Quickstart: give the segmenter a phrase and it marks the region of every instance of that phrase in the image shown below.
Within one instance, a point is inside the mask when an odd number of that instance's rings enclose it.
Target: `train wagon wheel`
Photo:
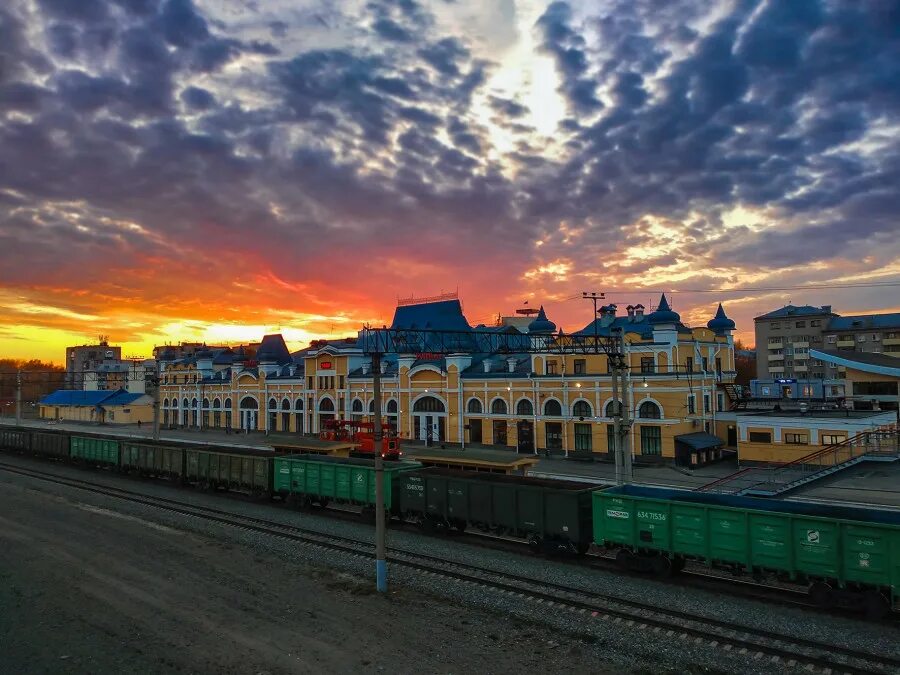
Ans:
[[[818,581],[812,583],[809,588],[808,594],[814,603],[818,606],[824,608],[831,607],[834,599],[832,586],[824,582]]]
[[[629,551],[625,549],[619,549],[616,555],[616,564],[621,570],[630,571],[634,566],[634,555]]]
[[[673,567],[671,559],[668,557],[663,555],[659,555],[654,557],[651,564],[653,572],[656,576],[663,578],[671,577],[673,573]]]
[[[590,543],[583,542],[576,545],[576,549],[577,555],[582,556],[586,554],[590,547]]]
[[[884,618],[890,611],[890,604],[888,598],[882,593],[878,591],[868,591],[863,594],[863,607],[866,618],[872,620],[879,620]]]

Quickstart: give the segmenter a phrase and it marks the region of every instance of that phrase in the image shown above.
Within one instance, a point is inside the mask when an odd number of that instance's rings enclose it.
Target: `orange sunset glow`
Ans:
[[[605,291],[610,302],[652,304],[664,290],[687,322],[704,324],[723,301],[745,345],[753,342],[753,317],[789,303],[832,306],[845,315],[899,310],[900,244],[896,235],[898,156],[893,54],[876,10],[848,9],[864,38],[838,37],[849,14],[719,2],[678,12],[654,12],[651,3],[519,3],[498,6],[374,2],[362,8],[301,2],[217,3],[204,1],[59,3],[15,0],[0,10],[0,356],[62,362],[65,347],[106,335],[128,355],[149,356],[154,345],[184,341],[246,343],[279,331],[293,350],[315,338],[351,335],[365,324],[389,324],[397,298],[457,291],[472,326],[540,303],[565,331],[579,330],[593,318],[580,292]],[[777,28],[781,48],[771,51],[759,39]],[[834,79],[859,86],[825,86]]]

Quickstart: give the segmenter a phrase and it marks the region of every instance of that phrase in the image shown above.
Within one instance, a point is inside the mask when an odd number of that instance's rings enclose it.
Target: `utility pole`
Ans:
[[[22,420],[21,408],[22,406],[22,373],[20,368],[17,372],[16,383],[16,401],[15,422],[17,426],[21,424]]]
[[[372,356],[374,415],[373,447],[375,455],[374,461],[375,485],[376,533],[376,587],[378,592],[387,593],[386,532],[386,516],[384,506],[384,462],[382,451],[381,370],[381,354],[376,351]]]
[[[615,354],[611,353],[607,356],[610,363],[613,403],[612,402],[614,435],[613,433],[614,447],[615,475],[616,485],[620,485],[624,484],[623,471],[623,460],[621,424],[622,422],[622,411],[623,403],[619,396],[618,375],[619,370]]]
[[[591,291],[593,292],[582,292],[582,298],[592,301],[593,309],[593,332],[595,353],[599,353],[599,345],[597,319],[597,304],[598,300],[605,299],[605,293],[601,292],[599,293]]]
[[[620,374],[622,381],[622,405],[621,438],[623,470],[625,483],[633,483],[633,467],[630,437],[632,424],[631,415],[631,402],[630,381],[628,357],[626,350],[625,331],[620,328],[616,348],[618,356]]]
[[[160,364],[158,359],[155,359],[155,374],[153,382],[153,410],[152,441],[159,441],[160,431],[159,427],[160,423],[159,397],[160,389]]]

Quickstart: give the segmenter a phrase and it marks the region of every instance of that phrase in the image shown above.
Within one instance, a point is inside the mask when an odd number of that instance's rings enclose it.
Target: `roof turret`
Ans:
[[[546,333],[548,334],[554,332],[557,328],[556,324],[548,319],[542,304],[537,316],[528,326],[528,332],[534,334]]]
[[[663,293],[656,310],[649,314],[647,317],[648,322],[653,325],[666,324],[675,324],[680,323],[680,315],[671,309],[664,293]]]
[[[707,323],[707,327],[718,334],[722,334],[726,331],[734,330],[736,326],[735,322],[726,316],[723,306],[720,302],[717,311],[713,319],[712,319]]]

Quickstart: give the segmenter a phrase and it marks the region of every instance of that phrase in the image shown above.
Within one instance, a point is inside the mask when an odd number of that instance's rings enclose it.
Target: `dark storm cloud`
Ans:
[[[497,67],[468,35],[445,35],[427,9],[415,1],[373,1],[353,24],[353,41],[322,40],[309,26],[324,32],[346,20],[337,9],[320,21],[260,20],[259,30],[278,39],[277,46],[239,33],[189,0],[41,1],[41,15],[31,15],[20,2],[0,8],[0,189],[0,199],[19,204],[15,217],[0,211],[3,251],[43,247],[40,260],[62,258],[75,246],[80,266],[113,254],[127,260],[139,249],[163,256],[203,251],[239,251],[255,264],[337,280],[328,252],[343,243],[388,255],[416,246],[441,253],[442,263],[496,268],[512,278],[532,262],[534,239],[545,241],[541,256],[570,260],[577,270],[603,270],[604,261],[631,247],[653,247],[660,235],[642,223],[648,214],[664,222],[671,259],[758,269],[833,259],[847,249],[878,241],[877,256],[897,255],[897,245],[889,240],[897,210],[900,152],[886,136],[900,103],[897,19],[878,3],[740,2],[712,25],[700,20],[705,3],[621,0],[597,15],[592,6],[553,2],[532,27],[544,53],[552,56],[568,111],[548,141],[531,130],[531,112],[518,97],[488,88],[489,76]],[[760,231],[755,222],[723,233],[723,214],[737,205],[776,214],[778,225]],[[22,283],[32,282],[36,269],[21,264],[3,268]],[[633,274],[665,262],[655,254],[625,267]],[[512,150],[500,149],[487,126],[513,134]],[[47,44],[28,43],[23,16]],[[53,237],[37,237],[39,223],[51,224]]]
[[[572,12],[569,3],[558,1],[552,3],[538,20],[537,25],[542,33],[544,49],[553,55],[563,80],[562,89],[574,111],[580,114],[589,115],[600,109],[603,105],[596,95],[596,81],[588,75],[589,66],[584,38],[571,27]]]

